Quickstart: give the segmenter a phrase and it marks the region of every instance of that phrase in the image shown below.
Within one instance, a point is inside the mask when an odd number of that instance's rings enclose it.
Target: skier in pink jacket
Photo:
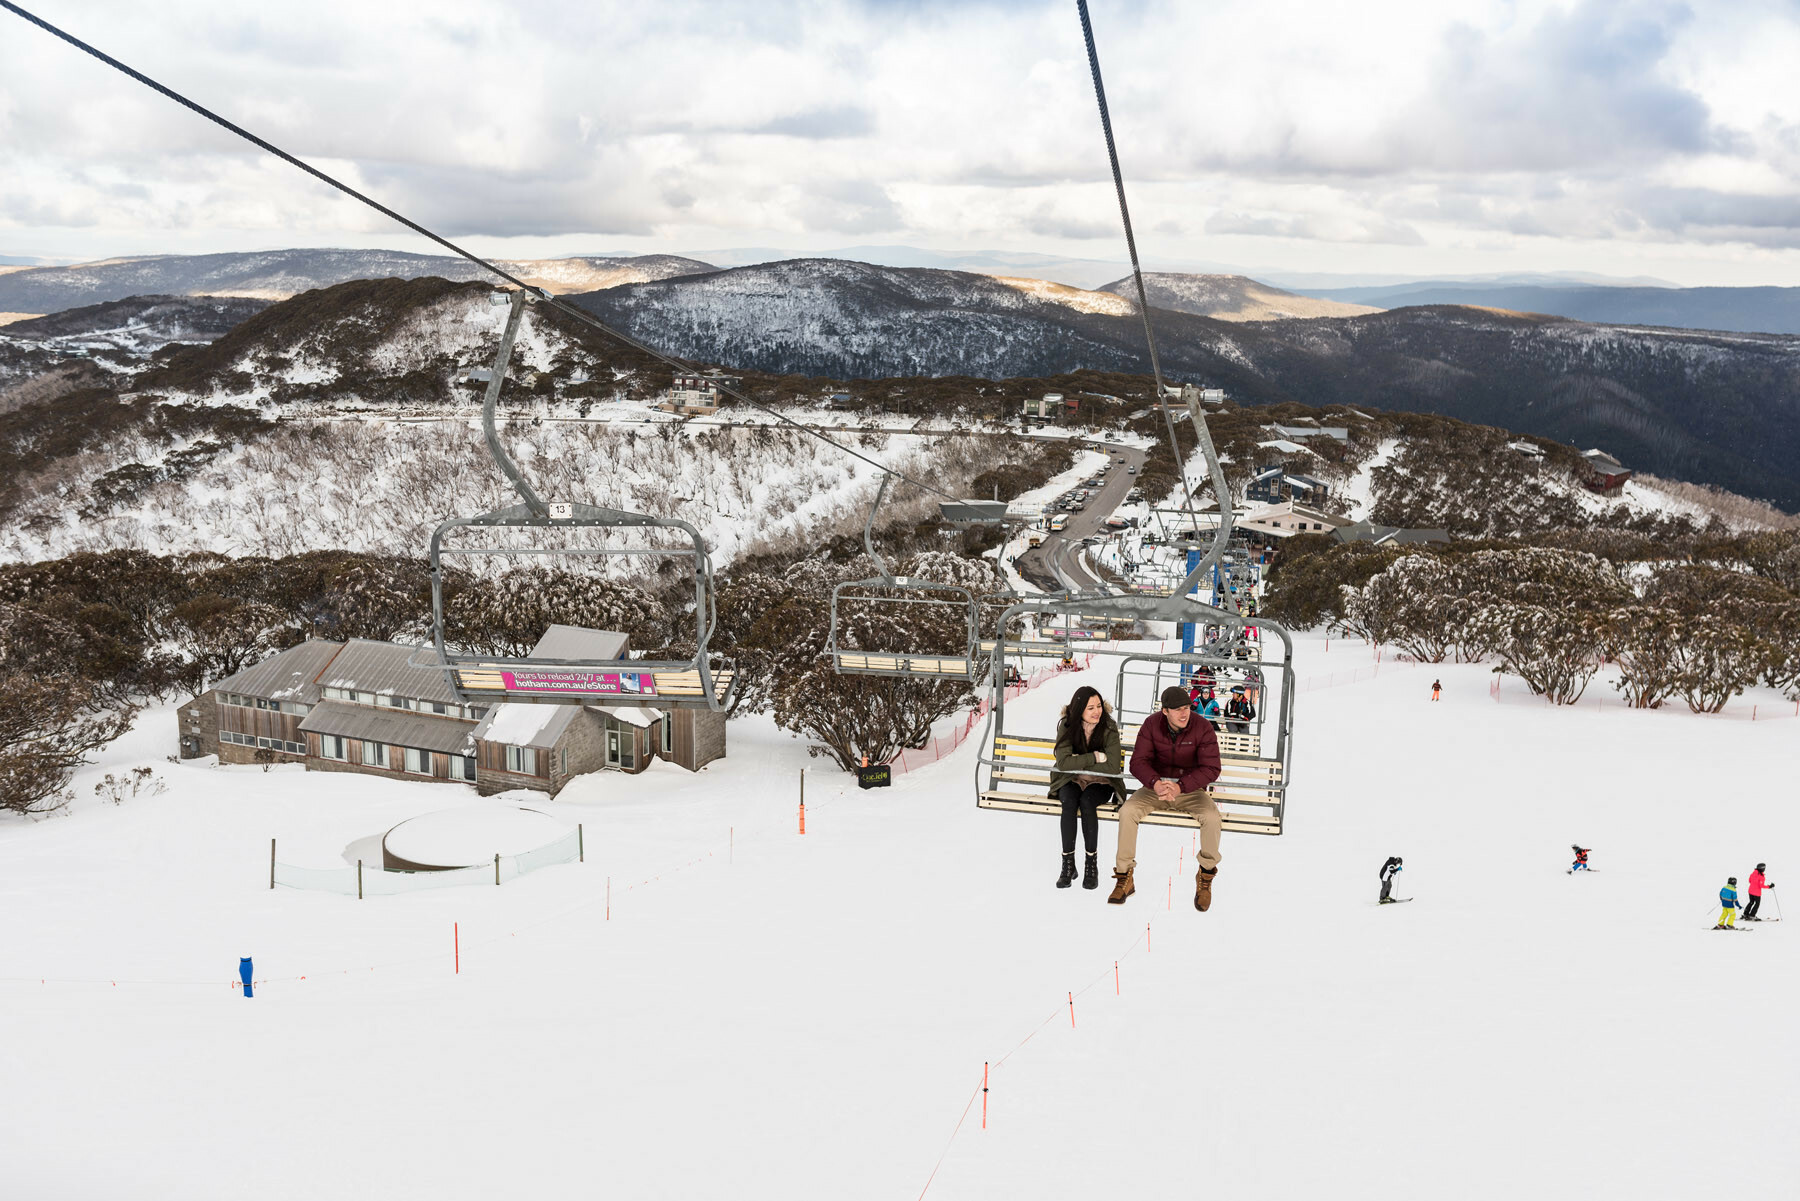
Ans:
[[[1765,876],[1766,864],[1759,863],[1748,878],[1747,887],[1749,899],[1742,911],[1742,918],[1746,921],[1757,921],[1764,920],[1757,916],[1764,888],[1774,888],[1773,883],[1767,882]]]

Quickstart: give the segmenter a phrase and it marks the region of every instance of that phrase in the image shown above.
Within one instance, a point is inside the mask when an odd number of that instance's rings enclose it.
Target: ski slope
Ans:
[[[1800,856],[1793,778],[1800,722],[1772,693],[1738,699],[1722,716],[1543,706],[1511,679],[1493,698],[1486,666],[1373,664],[1363,645],[1301,638],[1290,831],[1276,840],[1227,835],[1213,910],[1194,913],[1189,831],[1145,827],[1136,897],[1110,908],[1102,891],[1056,890],[1056,821],[974,808],[972,748],[862,793],[761,717],[732,723],[730,757],[695,775],[659,763],[640,776],[590,776],[538,808],[584,827],[587,863],[547,868],[506,884],[368,899],[267,888],[269,837],[292,865],[341,866],[345,848],[421,812],[519,804],[452,786],[163,761],[174,741],[173,711],[154,712],[77,782],[83,799],[68,816],[0,825],[0,994],[11,1032],[0,1044],[0,1154],[7,1198],[628,1197],[919,1198],[1129,1197],[1690,1199],[1723,1191],[1783,1197],[1797,1178],[1794,1022],[1800,963],[1785,923],[1714,934],[1716,890],[1761,860],[1784,885]],[[170,788],[113,806],[88,795],[101,773],[152,764]],[[1072,677],[1008,703],[1008,716],[1050,728]],[[1378,908],[1376,871],[1389,853],[1407,860],[1396,893],[1417,903]],[[260,985],[249,1001],[232,988],[239,955],[254,955]],[[1592,876],[1564,875],[1575,842],[1594,848]],[[795,821],[801,768],[808,767],[806,834]],[[993,1065],[985,1131],[978,1092],[984,1061]],[[1102,863],[1110,863],[1116,827],[1101,823]]]

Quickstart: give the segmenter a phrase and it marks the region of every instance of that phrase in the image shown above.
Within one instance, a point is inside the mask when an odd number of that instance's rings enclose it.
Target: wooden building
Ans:
[[[232,676],[182,708],[178,717],[182,758],[216,754],[222,763],[301,762],[310,770],[351,772],[474,784],[485,794],[523,786],[555,794],[574,776],[601,770],[640,771],[658,757],[696,771],[725,754],[725,716],[705,710],[663,711],[644,706],[587,704],[470,706],[461,704],[438,668],[413,664],[422,648],[365,640],[338,642],[310,640]],[[624,660],[630,652],[626,634],[554,625],[533,649],[533,657]]]

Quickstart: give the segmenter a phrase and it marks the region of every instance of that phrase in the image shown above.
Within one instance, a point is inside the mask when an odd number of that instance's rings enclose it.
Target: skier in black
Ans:
[[[1391,897],[1391,888],[1394,877],[1402,870],[1403,861],[1401,857],[1391,855],[1386,861],[1380,873],[1381,885],[1380,904],[1397,903],[1396,899]]]

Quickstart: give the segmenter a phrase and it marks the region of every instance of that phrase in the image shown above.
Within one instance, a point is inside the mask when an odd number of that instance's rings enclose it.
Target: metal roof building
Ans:
[[[474,753],[473,724],[467,720],[420,714],[401,710],[326,700],[315,707],[298,726],[302,732],[369,740],[392,746],[408,747],[449,754],[470,755]]]
[[[344,647],[341,643],[322,640],[307,640],[210,686],[215,690],[246,694],[250,696],[309,704],[317,703],[321,696],[315,678]]]
[[[411,666],[414,655],[433,656],[429,649],[371,640],[350,640],[318,675],[316,682],[320,688],[330,687],[384,695],[396,695],[459,705],[460,699],[450,688],[441,669],[434,666]]]
[[[618,632],[556,624],[550,626],[534,647],[528,657],[533,659],[574,660],[609,660],[626,658],[629,650],[629,635]]]

